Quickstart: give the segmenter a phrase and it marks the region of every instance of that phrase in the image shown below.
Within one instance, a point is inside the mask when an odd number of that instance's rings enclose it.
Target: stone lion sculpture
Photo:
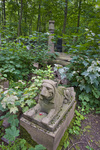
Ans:
[[[49,124],[51,121],[59,112],[64,103],[69,103],[73,100],[75,100],[75,95],[74,88],[72,87],[64,88],[66,87],[60,86],[57,87],[57,82],[55,82],[51,80],[43,80],[43,83],[41,88],[41,92],[39,98],[38,104],[32,109],[31,110],[31,111],[30,115],[33,116],[37,113],[42,112],[47,113],[46,117],[43,118],[42,121],[43,124]]]

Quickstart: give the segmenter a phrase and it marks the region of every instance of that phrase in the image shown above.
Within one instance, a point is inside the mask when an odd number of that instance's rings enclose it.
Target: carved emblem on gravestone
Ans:
[[[41,119],[41,123],[48,125],[57,114],[59,113],[63,106],[63,104],[68,104],[68,105],[72,102],[70,101],[75,101],[75,95],[74,88],[72,87],[64,88],[66,87],[60,86],[57,87],[57,83],[51,80],[43,80],[43,83],[41,88],[41,92],[39,98],[38,104],[25,113],[23,114],[26,115],[31,118],[35,118],[35,115],[38,114],[42,115],[43,113],[43,118]],[[36,118],[37,120],[39,119],[37,118]]]

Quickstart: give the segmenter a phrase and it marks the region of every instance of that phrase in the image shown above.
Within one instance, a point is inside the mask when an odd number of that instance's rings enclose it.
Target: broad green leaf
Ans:
[[[65,142],[64,143],[64,148],[66,149],[69,145],[69,141]]]
[[[41,145],[36,145],[35,148],[35,150],[46,150],[46,149],[43,145],[39,144]]]
[[[14,113],[15,114],[18,110],[19,109],[15,106],[10,108],[10,113]]]
[[[85,71],[86,72],[84,72],[80,74],[85,76],[85,77],[89,75],[89,72]]]
[[[15,126],[10,127],[12,128],[6,129],[5,128],[6,134],[5,136],[4,134],[4,138],[5,138],[10,142],[11,141],[15,141],[15,139],[18,135],[19,137],[19,130],[17,130]]]
[[[17,118],[17,115],[10,115],[8,121],[11,125],[12,126],[16,126],[17,128],[19,121]]]
[[[28,100],[24,103],[28,104],[28,106],[31,106],[33,104],[33,100]]]

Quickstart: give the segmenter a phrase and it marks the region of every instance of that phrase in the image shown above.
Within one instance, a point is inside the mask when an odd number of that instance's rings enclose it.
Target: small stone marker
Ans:
[[[2,123],[3,127],[8,128],[10,125],[10,123],[8,123],[8,118],[4,118],[3,121],[3,125]]]
[[[4,91],[9,88],[9,82],[5,77],[4,79],[0,79],[0,86],[2,86]],[[1,76],[2,76],[1,72],[0,75]]]

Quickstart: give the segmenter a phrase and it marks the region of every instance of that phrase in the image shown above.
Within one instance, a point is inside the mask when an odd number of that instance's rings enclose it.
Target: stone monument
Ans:
[[[50,20],[49,23],[49,31],[50,35],[49,33],[48,45],[48,49],[51,50],[49,51],[53,53],[54,51],[54,44],[52,40],[53,40],[54,36],[53,33],[54,35],[54,23],[55,21]]]
[[[57,86],[57,83],[51,80],[43,80],[43,83],[41,88],[41,92],[39,98],[39,100],[36,106],[30,109],[26,112],[23,115],[20,120],[20,125],[25,128],[30,135],[31,135],[32,139],[38,143],[43,145],[44,146],[49,150],[56,150],[57,146],[58,146],[61,139],[64,134],[65,131],[69,125],[74,115],[75,103],[76,105],[75,98],[75,94],[74,89],[75,88],[71,87],[66,88],[62,86]]]

